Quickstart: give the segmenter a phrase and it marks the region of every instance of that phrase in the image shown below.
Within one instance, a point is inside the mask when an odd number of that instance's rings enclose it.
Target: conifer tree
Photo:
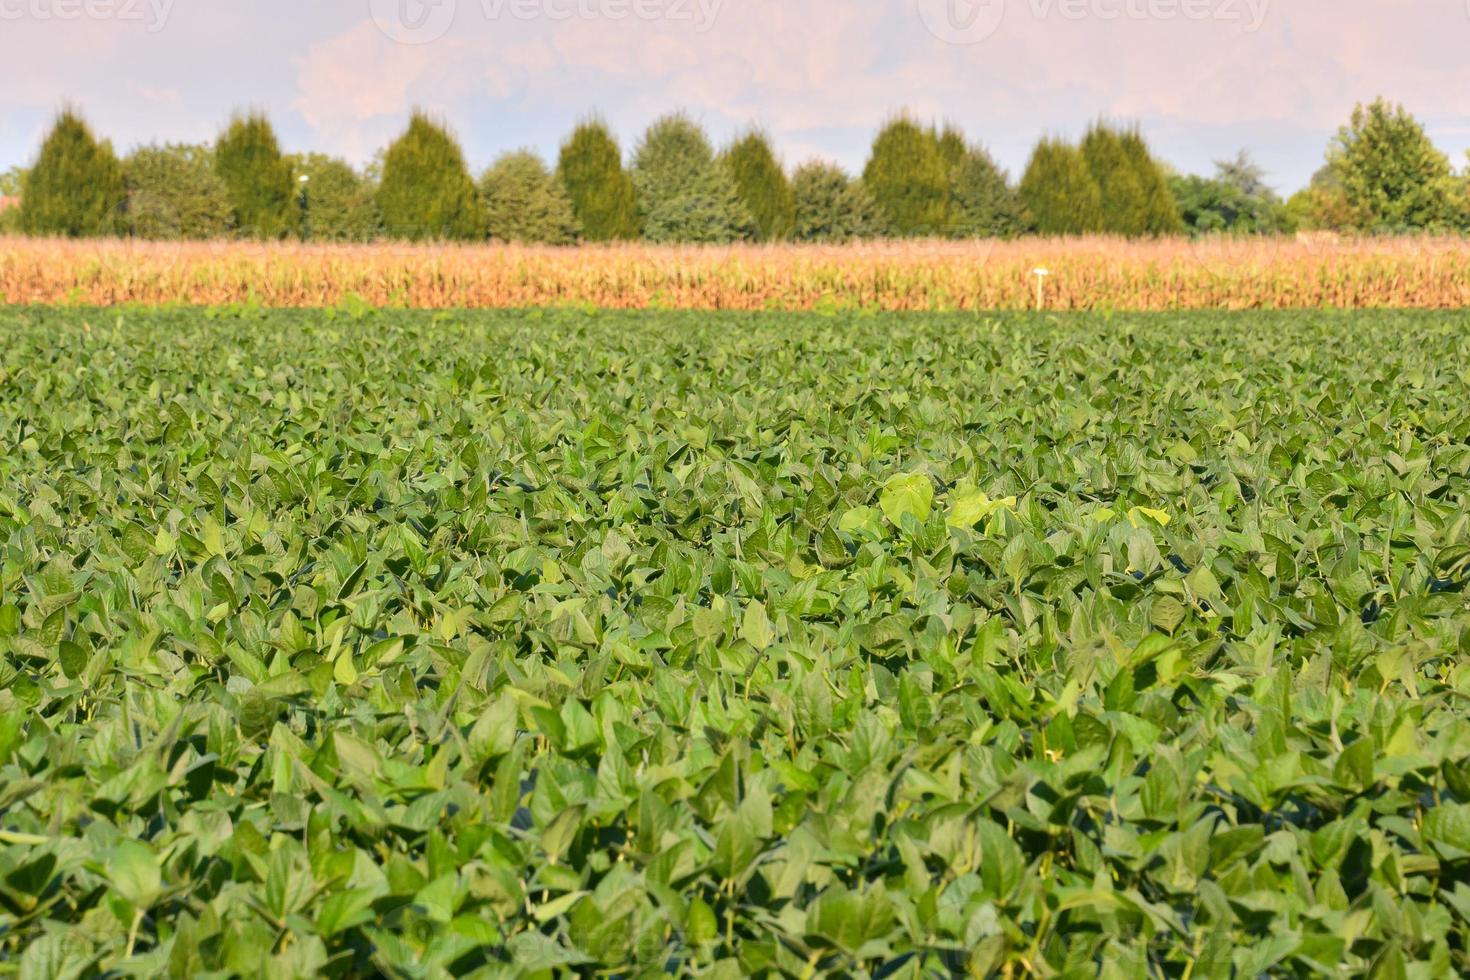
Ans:
[[[874,197],[891,234],[902,238],[943,233],[947,225],[950,174],[936,133],[906,117],[899,117],[886,124],[876,137],[862,177],[863,184]]]
[[[793,175],[792,183],[795,206],[794,238],[799,241],[825,243],[842,243],[854,240],[880,237],[886,233],[882,215],[874,199],[861,182],[852,179],[835,165],[819,162],[803,164]]]
[[[567,192],[532,151],[524,150],[504,154],[481,176],[480,189],[490,237],[507,242],[570,244],[577,239],[578,227]]]
[[[377,201],[385,233],[392,237],[414,240],[470,241],[485,238],[485,226],[478,191],[469,173],[460,147],[447,130],[423,113],[416,110],[405,133],[390,146],[385,154]]]
[[[1140,225],[1142,234],[1153,236],[1183,234],[1184,228],[1178,206],[1163,168],[1153,157],[1139,130],[1131,128],[1121,134],[1120,139],[1124,154],[1142,192]]]
[[[1059,139],[1045,138],[1034,150],[1020,185],[1020,196],[1025,206],[1029,223],[1034,230],[1045,235],[1069,235],[1093,233],[1101,230],[1103,222],[1100,192],[1079,150]]]
[[[1006,175],[982,147],[966,145],[960,140],[961,151],[956,155],[949,145],[950,132],[941,137],[941,148],[949,162],[950,185],[947,233],[951,238],[990,237],[1010,238],[1023,231],[1023,209],[1016,190],[1010,184]]]
[[[235,115],[217,142],[213,151],[216,170],[225,187],[234,215],[236,233],[252,238],[277,239],[296,231],[300,217],[300,205],[296,185],[289,161],[283,157],[273,127],[261,113]]]
[[[1102,231],[1135,238],[1145,233],[1147,206],[1144,188],[1117,132],[1105,124],[1097,123],[1090,128],[1082,141],[1080,148],[1084,160],[1101,195]]]
[[[19,228],[27,234],[75,237],[112,234],[119,229],[125,190],[121,167],[108,142],[96,140],[87,124],[71,109],[62,111],[42,145],[38,158],[25,177],[18,219]]]
[[[637,200],[633,182],[623,167],[620,147],[604,124],[595,119],[580,124],[561,148],[557,168],[557,178],[568,195],[574,216],[586,240],[596,242],[632,239],[638,236]]]
[[[1136,128],[1120,131],[1101,122],[1089,129],[1081,145],[1081,151],[1101,195],[1104,231],[1129,237],[1181,233],[1183,226],[1163,169],[1152,157],[1141,135]]]
[[[795,200],[790,182],[777,160],[766,136],[759,131],[752,131],[739,139],[725,151],[721,159],[734,181],[739,199],[754,220],[757,240],[767,242],[783,240],[791,236],[795,222]]]
[[[725,243],[751,238],[756,230],[753,219],[740,200],[731,174],[716,161],[711,145],[702,130],[686,116],[676,113],[657,120],[646,132],[634,156],[632,175],[638,198],[644,237],[653,242]]]
[[[944,128],[937,136],[937,144],[941,158],[952,176],[963,163],[969,151],[970,147],[963,134],[956,126],[947,123]]]

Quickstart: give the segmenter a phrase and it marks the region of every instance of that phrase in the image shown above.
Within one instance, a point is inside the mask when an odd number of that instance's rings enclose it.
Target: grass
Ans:
[[[0,687],[0,969],[25,975],[499,976],[549,974],[1159,976],[1443,976],[1470,971],[1470,616],[1464,588],[1470,561],[1470,315],[1459,313],[858,316],[537,312],[265,311],[229,309],[0,311]]]
[[[668,247],[629,245],[561,249],[489,246],[310,246],[255,243],[141,243],[129,241],[43,241],[0,237],[0,298],[14,304],[259,304],[270,307],[318,307],[350,303],[418,308],[593,306],[604,308],[895,311],[1034,309],[1036,267],[1049,269],[1043,305],[1050,310],[1304,309],[1381,307],[1450,309],[1470,306],[1470,247],[1463,239],[1390,238],[1355,241],[1305,234],[1293,239],[1132,242],[1106,238],[1001,242],[894,242],[834,247],[800,246]]]

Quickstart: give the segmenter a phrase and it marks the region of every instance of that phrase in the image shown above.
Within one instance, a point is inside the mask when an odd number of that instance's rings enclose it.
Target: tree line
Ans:
[[[1177,175],[1155,158],[1138,128],[1097,122],[1075,144],[1051,135],[1039,141],[1020,180],[1013,183],[985,149],[952,125],[934,126],[900,114],[881,127],[859,175],[820,161],[785,170],[765,133],[750,129],[719,152],[692,118],[678,112],[653,122],[627,157],[610,129],[596,118],[582,122],[562,145],[553,169],[531,151],[507,152],[475,179],[456,140],[442,122],[415,111],[405,131],[363,171],[325,154],[285,154],[269,121],[260,113],[237,114],[212,145],[147,145],[119,158],[73,108],[61,111],[31,167],[0,176],[0,192],[19,195],[19,205],[0,212],[0,231],[57,236],[121,235],[146,239],[287,238],[344,242],[382,239],[546,243],[646,240],[654,243],[839,242],[878,238],[964,238],[1101,233],[1132,237],[1214,233],[1271,234],[1308,229],[1371,232],[1470,230],[1470,175],[1456,173],[1409,112],[1382,99],[1357,108],[1330,145],[1325,165],[1307,188],[1283,201],[1247,154],[1221,163],[1210,177]]]

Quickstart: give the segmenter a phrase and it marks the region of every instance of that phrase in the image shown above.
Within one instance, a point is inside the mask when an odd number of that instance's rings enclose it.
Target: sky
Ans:
[[[1356,102],[1384,95],[1414,112],[1458,169],[1466,166],[1470,120],[1470,0],[498,0],[0,0],[0,169],[30,161],[58,107],[72,103],[120,150],[155,141],[208,141],[238,107],[264,110],[289,151],[318,150],[364,163],[401,131],[415,106],[448,122],[477,171],[507,150],[530,146],[551,160],[571,127],[592,112],[607,120],[629,151],[646,125],[667,111],[687,110],[720,144],[755,124],[767,130],[788,166],[819,157],[859,171],[875,129],[898,112],[958,125],[1016,176],[1041,135],[1078,138],[1092,119],[1140,124],[1157,155],[1181,172],[1210,173],[1214,161],[1247,149],[1283,193],[1305,185]]]

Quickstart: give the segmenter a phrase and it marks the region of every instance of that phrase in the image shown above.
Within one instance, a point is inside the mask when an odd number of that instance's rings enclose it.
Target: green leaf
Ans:
[[[741,877],[765,848],[765,841],[773,834],[773,811],[769,795],[762,787],[756,787],[741,801],[740,805],[723,820],[716,838],[712,864],[716,872],[726,880],[735,880]]]
[[[514,698],[508,693],[503,693],[482,709],[469,734],[468,743],[473,757],[479,765],[508,753],[514,745],[518,729],[518,711]]]
[[[105,866],[107,876],[114,890],[135,907],[147,910],[158,897],[162,884],[160,863],[156,854],[147,844],[132,840],[123,840],[114,846],[107,855]]]
[[[847,533],[854,533],[859,531],[876,532],[878,528],[879,512],[873,508],[866,506],[859,506],[847,510],[839,520],[838,529]]]
[[[774,642],[775,634],[763,604],[758,601],[752,601],[746,606],[739,635],[758,651],[764,651]]]
[[[1463,860],[1470,857],[1470,804],[1455,804],[1445,803],[1431,809],[1424,816],[1421,831],[1426,841],[1430,842],[1444,859]]]
[[[348,930],[372,921],[374,917],[371,907],[375,896],[371,890],[363,888],[351,888],[330,895],[322,902],[315,919],[316,928],[324,938],[331,938]]]
[[[340,685],[349,686],[358,681],[359,675],[353,663],[351,655],[345,652],[336,659],[333,665],[333,677]]]
[[[585,809],[581,806],[573,806],[566,809],[559,813],[541,834],[541,848],[551,862],[556,863],[570,846],[575,836],[582,828]]]
[[[1164,632],[1172,635],[1186,617],[1187,613],[1185,606],[1178,600],[1170,596],[1159,596],[1154,599],[1150,608],[1150,623]]]
[[[849,954],[855,954],[869,944],[885,939],[894,925],[893,906],[881,884],[861,894],[849,891],[839,885],[834,885],[820,895],[807,912],[806,930],[808,934],[822,940]]]
[[[74,642],[63,640],[58,647],[58,661],[64,675],[69,679],[75,680],[82,675],[88,664],[89,656],[86,650]]]
[[[73,980],[83,975],[92,964],[78,943],[64,932],[49,931],[28,942],[20,955],[18,976],[19,980]]]

